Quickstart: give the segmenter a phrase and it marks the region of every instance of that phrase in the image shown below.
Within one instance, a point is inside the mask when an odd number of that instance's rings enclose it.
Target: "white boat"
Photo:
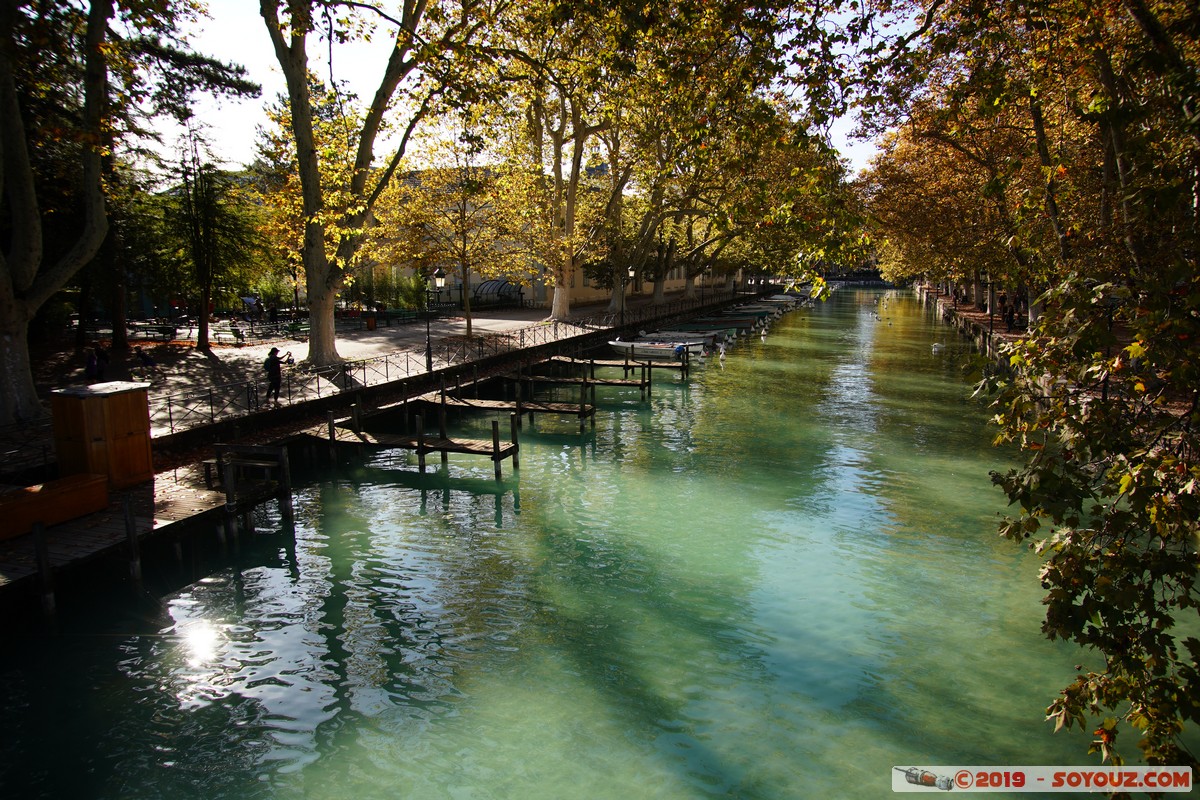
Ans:
[[[702,331],[694,330],[690,331],[678,330],[660,330],[649,333],[640,333],[636,340],[645,341],[688,342],[686,343],[701,342],[710,351],[715,347],[718,341],[726,338],[723,332],[717,331]]]
[[[700,341],[669,341],[643,340],[625,341],[619,339],[608,342],[614,351],[623,356],[628,356],[634,359],[651,359],[682,360],[685,353],[690,360],[702,360],[706,349],[704,343]]]

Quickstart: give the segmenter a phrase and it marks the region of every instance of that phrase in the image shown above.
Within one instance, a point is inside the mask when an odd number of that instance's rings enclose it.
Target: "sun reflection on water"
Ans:
[[[204,619],[186,623],[180,626],[177,631],[187,655],[187,665],[193,668],[200,668],[212,662],[217,658],[222,638],[219,628]]]

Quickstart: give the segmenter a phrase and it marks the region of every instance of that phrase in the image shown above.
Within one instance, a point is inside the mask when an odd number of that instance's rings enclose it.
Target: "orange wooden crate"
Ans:
[[[86,387],[58,390],[52,393],[52,406],[57,456],[60,474],[101,473],[108,475],[111,487],[123,488],[149,480],[153,477],[153,470],[147,388],[145,383],[113,382]]]
[[[0,518],[4,519],[0,530],[0,539],[12,538],[30,532],[37,521],[49,526],[58,524],[108,507],[108,476],[97,474],[77,474],[38,485],[19,489],[0,495]]]

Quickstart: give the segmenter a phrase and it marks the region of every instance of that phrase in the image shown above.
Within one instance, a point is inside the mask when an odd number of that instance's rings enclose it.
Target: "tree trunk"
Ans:
[[[563,320],[568,319],[571,305],[571,294],[570,279],[574,269],[572,254],[568,254],[563,257],[563,262],[560,268],[555,272],[555,283],[550,318],[557,320]]]
[[[28,343],[28,325],[40,307],[96,254],[107,233],[108,225],[101,183],[101,156],[98,148],[84,142],[81,159],[81,197],[84,214],[82,229],[65,254],[53,265],[44,264],[42,210],[38,204],[36,185],[17,93],[14,30],[18,13],[16,2],[0,4],[0,151],[6,220],[10,232],[0,259],[0,425],[28,420],[44,415],[33,379]],[[99,137],[108,77],[104,46],[109,21],[115,12],[112,0],[94,0],[89,7],[85,41],[82,128],[87,137]]]
[[[606,311],[617,314],[627,307],[627,300],[626,267],[619,263],[614,263],[611,268],[611,276],[613,287],[610,302]]]
[[[200,302],[200,309],[197,321],[197,340],[196,349],[206,351],[210,348],[209,333],[209,326],[211,298],[211,287],[206,285],[201,287]]]
[[[335,315],[334,314],[337,291],[325,286],[316,286],[310,282],[308,290],[310,329],[309,336],[307,362],[314,365],[326,365],[338,363],[342,360],[336,349]]]
[[[38,397],[34,382],[28,344],[28,315],[12,306],[21,304],[4,303],[0,310],[0,388],[0,421],[7,423],[26,421],[44,416],[44,410]]]

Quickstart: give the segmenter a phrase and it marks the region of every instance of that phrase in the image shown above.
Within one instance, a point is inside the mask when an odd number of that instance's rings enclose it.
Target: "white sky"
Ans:
[[[197,98],[197,117],[213,147],[215,157],[234,168],[253,162],[258,127],[266,123],[264,106],[285,91],[285,84],[256,2],[252,0],[208,0],[211,19],[188,33],[191,46],[200,53],[245,66],[249,79],[263,85],[260,98],[245,100]],[[346,81],[362,97],[369,98],[386,63],[389,43],[387,36],[380,36],[371,43],[361,43],[335,50],[335,78]],[[846,134],[852,125],[846,122],[834,126],[832,133],[835,144],[849,160],[854,173],[865,166],[876,150],[872,144],[851,141]],[[311,69],[329,80],[329,65],[323,57],[323,43],[312,40],[310,44]],[[166,130],[169,152],[174,146],[169,137],[181,135],[181,131],[173,126]]]

